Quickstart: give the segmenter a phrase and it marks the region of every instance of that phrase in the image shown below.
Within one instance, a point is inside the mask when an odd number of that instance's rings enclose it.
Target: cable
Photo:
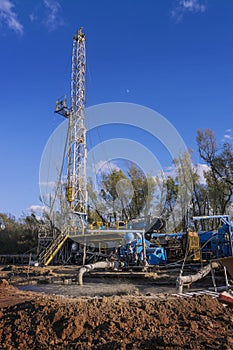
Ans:
[[[67,145],[69,136],[69,129],[68,127],[67,132],[65,144],[63,155],[62,162],[59,175],[58,180],[57,186],[55,194],[54,199],[50,208],[49,217],[51,218],[52,213],[54,208],[55,203],[61,183],[62,174],[64,166],[64,165],[66,154]]]

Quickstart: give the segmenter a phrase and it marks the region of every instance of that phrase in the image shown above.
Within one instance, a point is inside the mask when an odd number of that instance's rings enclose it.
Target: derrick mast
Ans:
[[[87,211],[87,199],[86,176],[86,134],[84,110],[85,110],[85,87],[86,65],[86,59],[85,36],[81,28],[73,37],[72,60],[71,87],[71,106],[69,109],[66,104],[66,98],[57,101],[56,106],[56,112],[68,118],[69,127],[68,128],[69,135],[68,142],[68,154],[67,173],[66,194],[66,198],[69,203],[71,210],[85,216]]]

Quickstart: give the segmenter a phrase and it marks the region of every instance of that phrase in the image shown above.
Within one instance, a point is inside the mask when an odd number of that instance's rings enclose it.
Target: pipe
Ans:
[[[182,293],[183,291],[183,285],[186,284],[190,284],[199,280],[203,278],[207,275],[208,275],[212,268],[216,268],[219,267],[219,263],[213,262],[204,267],[198,272],[194,275],[181,276],[177,277],[176,283],[176,287],[178,291],[178,293]]]
[[[143,265],[145,268],[148,264],[146,258],[146,246],[145,237],[145,233],[143,230],[142,237],[143,255]]]
[[[79,285],[83,285],[83,277],[84,273],[91,271],[98,268],[108,268],[117,269],[119,266],[119,262],[115,261],[112,262],[108,261],[101,261],[103,262],[99,262],[92,264],[86,265],[82,267],[79,269],[78,278],[78,283]]]

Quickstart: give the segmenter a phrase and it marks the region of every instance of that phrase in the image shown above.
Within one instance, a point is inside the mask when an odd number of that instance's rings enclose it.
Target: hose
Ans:
[[[219,263],[215,262],[211,262],[211,263],[207,265],[204,267],[194,275],[180,276],[177,278],[176,282],[176,286],[178,290],[178,293],[182,293],[183,291],[183,285],[186,284],[190,284],[205,277],[211,270],[213,268],[217,268],[219,265]]]
[[[115,261],[112,262],[108,261],[103,261],[92,264],[86,265],[85,265],[79,269],[78,276],[78,283],[79,285],[83,285],[83,277],[84,273],[91,271],[98,268],[107,268],[118,269],[119,265],[119,262]]]

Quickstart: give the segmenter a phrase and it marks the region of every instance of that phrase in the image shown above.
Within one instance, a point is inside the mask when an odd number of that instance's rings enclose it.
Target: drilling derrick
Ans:
[[[68,169],[67,178],[68,182],[67,191],[67,199],[71,206],[71,208],[80,213],[86,214],[87,193],[86,186],[86,131],[84,121],[85,97],[85,85],[86,63],[85,36],[81,29],[74,36],[73,41],[72,64],[71,91],[71,110],[69,124],[70,136],[68,158]]]
[[[78,214],[82,219],[86,216],[87,208],[86,168],[86,132],[84,116],[85,104],[85,87],[86,65],[86,59],[85,36],[81,28],[73,37],[72,60],[71,87],[71,106],[69,109],[66,104],[66,98],[57,101],[56,106],[56,112],[68,118],[69,128],[68,154],[67,173],[66,194],[66,198],[72,211]]]

